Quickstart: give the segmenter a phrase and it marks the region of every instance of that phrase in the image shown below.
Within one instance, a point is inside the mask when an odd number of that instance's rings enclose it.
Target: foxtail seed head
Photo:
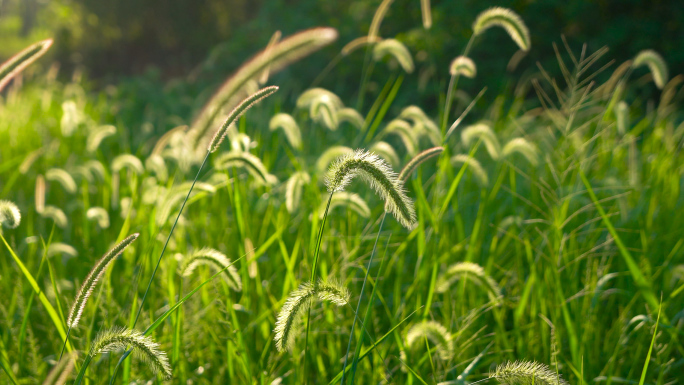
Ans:
[[[343,190],[358,175],[371,186],[386,202],[385,210],[393,214],[402,225],[410,229],[414,226],[416,221],[413,203],[406,195],[402,182],[397,179],[397,175],[386,162],[374,154],[363,150],[357,150],[351,153],[341,156],[329,169],[326,179],[326,184],[330,193]]]
[[[90,271],[78,292],[71,307],[67,321],[67,326],[73,328],[77,326],[79,322],[88,299],[89,298],[98,282],[111,262],[117,257],[134,241],[138,238],[139,234],[135,233],[127,237],[104,255],[95,265]]]
[[[406,339],[406,346],[410,348],[419,343],[423,343],[423,338],[427,338],[431,342],[436,345],[436,350],[439,356],[443,360],[449,360],[453,355],[454,350],[453,341],[450,334],[444,326],[434,321],[424,321],[414,325],[407,334]]]
[[[412,73],[415,67],[411,54],[404,44],[395,39],[385,39],[373,47],[373,60],[378,61],[388,55],[396,59],[399,64],[405,72]]]
[[[124,349],[131,346],[135,355],[144,362],[156,373],[162,374],[165,379],[170,379],[172,375],[172,371],[165,353],[160,349],[159,344],[155,342],[149,337],[136,330],[121,328],[115,328],[99,333],[93,342],[89,354],[90,358],[96,355]]]
[[[257,103],[276,92],[279,88],[276,86],[269,86],[259,90],[255,93],[246,98],[232,110],[222,125],[216,132],[209,144],[208,151],[213,153],[217,150],[227,134],[228,127],[249,109]]]
[[[633,61],[632,66],[634,68],[647,65],[652,74],[654,82],[659,89],[663,88],[667,82],[669,77],[668,72],[668,68],[666,63],[660,54],[653,50],[647,49],[639,52]]]
[[[500,7],[492,7],[479,14],[473,25],[473,29],[474,35],[478,35],[482,33],[486,30],[494,26],[499,26],[505,29],[514,42],[524,51],[528,51],[531,47],[529,31],[521,18],[516,13],[509,9]]]
[[[475,63],[470,58],[463,56],[458,56],[451,62],[449,71],[451,76],[460,75],[470,78],[474,78],[477,74]]]
[[[547,366],[541,363],[525,361],[515,361],[499,365],[494,373],[489,373],[489,378],[494,378],[503,384],[512,385],[568,385],[568,383],[558,374]]]
[[[242,284],[240,276],[230,260],[222,253],[212,248],[204,247],[192,253],[189,257],[184,260],[181,268],[180,269],[180,274],[185,277],[192,275],[196,268],[202,265],[206,265],[210,266],[215,270],[224,270],[223,278],[230,288],[239,292],[242,290]]]
[[[14,229],[14,228],[18,227],[21,221],[21,214],[16,204],[10,201],[4,200],[0,200],[0,225],[5,227]]]
[[[440,146],[441,147],[434,147],[426,150],[418,154],[409,161],[404,167],[399,174],[398,179],[405,182],[415,170],[421,164],[429,159],[439,155],[444,151],[444,148]]]
[[[36,43],[24,49],[12,57],[0,66],[0,91],[18,74],[37,59],[43,55],[51,46],[53,43],[53,39],[48,39]]]

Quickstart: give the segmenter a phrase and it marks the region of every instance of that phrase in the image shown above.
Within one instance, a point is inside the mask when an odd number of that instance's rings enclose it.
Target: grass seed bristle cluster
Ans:
[[[518,153],[525,157],[532,166],[536,166],[538,163],[538,154],[539,152],[536,146],[528,141],[524,138],[515,138],[508,141],[501,151],[502,158],[509,158],[513,153]]]
[[[228,115],[224,122],[216,132],[210,142],[207,150],[212,153],[216,151],[226,136],[228,128],[242,116],[245,112],[265,98],[273,94],[278,90],[278,86],[270,86],[261,89],[242,100]]]
[[[480,265],[470,262],[458,262],[448,268],[446,272],[438,277],[435,287],[436,293],[443,293],[449,291],[456,281],[464,279],[470,279],[479,286],[484,287],[492,301],[499,301],[502,296],[502,291],[498,284],[495,280],[485,273],[484,269]]]
[[[380,61],[386,56],[390,56],[396,60],[405,72],[410,73],[414,71],[415,67],[412,56],[406,46],[396,39],[386,39],[374,45],[373,50],[373,59],[376,61]]]
[[[399,174],[398,179],[402,181],[406,181],[417,168],[419,166],[426,161],[434,157],[440,155],[444,151],[444,147],[434,147],[423,151],[412,158],[404,167]]]
[[[568,383],[546,365],[537,362],[521,361],[503,363],[497,367],[495,372],[489,374],[489,378],[495,378],[500,382],[509,385],[568,385]]]
[[[454,348],[453,341],[450,334],[443,325],[435,321],[423,321],[412,326],[406,336],[406,345],[409,349],[418,346],[424,345],[423,339],[426,338],[435,345],[438,356],[443,360],[448,360],[452,358],[454,353]]]
[[[477,139],[482,140],[491,158],[495,160],[498,160],[501,154],[501,147],[498,138],[488,124],[483,123],[479,123],[466,127],[461,134],[461,139],[465,146],[471,146]]]
[[[489,182],[489,178],[487,173],[478,160],[471,156],[464,154],[458,154],[454,156],[450,160],[453,165],[461,165],[466,166],[470,168],[478,183],[483,187],[488,186]]]
[[[463,76],[470,78],[474,78],[477,73],[476,66],[472,59],[465,56],[458,56],[452,61],[450,65],[449,70],[450,75],[454,76],[458,75]]]
[[[340,123],[347,122],[356,128],[360,130],[362,129],[365,123],[364,119],[359,112],[352,108],[347,107],[337,110],[337,119]]]
[[[87,301],[91,295],[100,279],[111,262],[115,259],[134,241],[138,238],[139,234],[136,233],[129,236],[123,240],[106,253],[93,267],[89,273],[78,291],[70,310],[67,322],[68,328],[73,328],[77,326],[80,320]]]
[[[660,54],[653,50],[648,49],[639,52],[633,60],[632,65],[633,69],[645,65],[648,67],[653,77],[654,82],[659,89],[663,89],[669,78],[669,71],[666,63]]]
[[[0,200],[0,224],[1,226],[13,229],[18,227],[21,221],[21,213],[16,204],[10,201],[6,200]]]
[[[286,192],[285,196],[286,198],[285,202],[287,211],[291,213],[296,211],[300,204],[302,197],[303,193],[303,189],[306,184],[310,183],[311,179],[308,173],[303,171],[299,171],[290,176],[286,183]]]
[[[366,218],[370,217],[371,211],[366,202],[357,194],[341,191],[334,194],[330,199],[329,211],[332,212],[333,209],[337,207],[346,207],[352,210],[362,217]],[[319,217],[322,219],[325,214],[327,205],[328,199],[324,199],[318,209]]]
[[[45,174],[45,179],[48,181],[53,181],[59,183],[65,191],[71,194],[75,193],[77,189],[76,183],[71,174],[65,170],[58,168],[52,168],[47,170]]]
[[[221,274],[228,286],[239,293],[242,289],[242,282],[238,272],[226,255],[217,250],[207,247],[205,247],[195,251],[189,256],[183,260],[182,266],[180,268],[180,274],[185,277],[191,276],[198,267],[202,265],[210,266],[215,270],[219,271],[223,270],[225,274]]]
[[[369,151],[376,154],[381,157],[389,163],[392,167],[399,165],[400,159],[395,149],[388,143],[383,141],[379,141],[370,147]]]
[[[492,7],[479,14],[473,25],[474,35],[479,35],[491,27],[498,26],[504,28],[514,42],[524,51],[528,51],[531,47],[529,30],[519,15],[509,9],[500,7]]]
[[[114,158],[111,165],[112,172],[117,173],[126,168],[131,171],[139,175],[143,174],[145,169],[141,161],[135,156],[131,154],[123,154]]]
[[[53,39],[47,39],[31,45],[10,58],[0,66],[0,91],[2,91],[5,87],[13,78],[45,53],[50,48],[53,43]]]
[[[413,204],[404,191],[403,183],[397,179],[397,175],[386,162],[376,155],[364,150],[357,150],[339,158],[330,168],[326,177],[326,183],[329,193],[341,191],[358,175],[373,188],[385,201],[385,210],[393,214],[398,221],[405,227],[410,229],[415,226],[416,218]]]
[[[300,129],[296,121],[291,115],[284,113],[278,113],[271,118],[269,122],[269,130],[274,131],[278,129],[282,129],[288,141],[292,147],[298,150],[302,150],[302,138]]]
[[[276,177],[268,172],[260,159],[250,153],[242,151],[234,151],[234,150],[221,155],[217,158],[215,163],[218,170],[225,170],[231,167],[243,167],[261,183],[265,185],[269,185],[277,182]]]
[[[162,375],[166,379],[172,378],[172,370],[165,352],[161,350],[159,344],[155,342],[149,337],[144,335],[136,330],[121,328],[113,328],[99,333],[93,342],[89,354],[90,357],[100,354],[118,351],[130,346],[133,350],[134,354],[151,368],[154,372]]]
[[[311,307],[313,300],[317,298],[322,301],[329,301],[338,306],[346,305],[349,301],[350,297],[350,292],[345,287],[333,282],[326,282],[320,281],[314,285],[309,282],[301,284],[298,289],[291,292],[279,313],[276,321],[274,341],[279,352],[289,350],[293,347],[295,336],[297,333],[297,325],[303,314]]]

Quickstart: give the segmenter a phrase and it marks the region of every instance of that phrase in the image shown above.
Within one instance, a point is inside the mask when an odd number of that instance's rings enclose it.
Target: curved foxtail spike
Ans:
[[[341,51],[341,55],[345,56],[351,53],[357,49],[361,47],[369,44],[373,44],[381,41],[382,39],[378,37],[371,38],[368,36],[362,36],[351,41],[344,46]]]
[[[96,355],[124,349],[131,346],[135,355],[148,365],[155,373],[159,373],[166,379],[170,379],[172,375],[172,371],[167,358],[166,353],[161,350],[159,344],[155,342],[149,337],[136,330],[121,328],[115,328],[99,333],[93,342],[89,354],[90,359]]]
[[[26,48],[15,55],[1,65],[0,66],[0,91],[18,74],[40,57],[50,48],[53,43],[53,39],[48,39],[36,43]]]
[[[407,334],[406,339],[406,345],[409,349],[418,343],[423,343],[424,337],[436,345],[436,350],[439,356],[443,360],[448,360],[453,357],[454,349],[453,341],[450,334],[444,326],[434,321],[424,321],[414,325]]]
[[[511,155],[516,152],[524,156],[532,166],[536,166],[538,163],[538,152],[537,147],[523,138],[514,138],[507,143],[503,148],[501,155],[505,158]]]
[[[247,168],[247,171],[259,180],[263,185],[271,185],[277,182],[277,178],[272,174],[269,173],[259,158],[250,153],[242,151],[230,151],[220,156],[216,161],[216,168],[219,170],[223,170],[235,166]]]
[[[334,208],[343,206],[349,208],[362,217],[366,218],[370,217],[371,211],[366,202],[359,195],[343,191],[341,191],[334,194],[328,199],[324,199],[319,207],[318,211],[320,220],[324,217],[327,207],[329,212],[333,212]],[[329,206],[328,205],[328,200],[330,201]]]
[[[300,151],[302,147],[302,138],[299,126],[291,115],[284,113],[278,113],[271,118],[269,122],[269,130],[274,131],[281,127],[288,141],[292,147]]]
[[[382,22],[391,4],[395,0],[383,0],[379,7],[377,8],[371,23],[369,30],[368,37],[370,40],[375,39],[379,36],[379,29]]]
[[[288,212],[293,213],[298,208],[300,203],[302,199],[303,189],[304,185],[310,183],[310,175],[303,171],[298,171],[293,174],[286,182],[286,189],[285,200],[286,208]]]
[[[269,48],[260,52],[240,67],[219,89],[203,108],[192,127],[192,138],[196,143],[204,137],[222,108],[233,107],[236,95],[244,89],[245,85],[259,77],[268,68],[271,74],[275,73],[292,63],[314,52],[336,40],[339,35],[334,28],[321,27],[303,31],[282,40]]]
[[[104,255],[95,265],[90,271],[78,292],[71,307],[67,321],[67,327],[72,328],[77,327],[88,299],[89,298],[98,282],[111,262],[117,257],[134,241],[138,238],[139,234],[135,233],[127,237]]]
[[[242,291],[242,282],[238,272],[230,260],[222,253],[212,248],[204,247],[194,252],[184,260],[180,270],[180,276],[187,277],[192,275],[196,268],[202,265],[207,265],[212,267],[216,270],[224,270],[224,274],[222,276],[230,288],[238,292]]]
[[[483,187],[487,187],[489,181],[488,176],[486,172],[478,160],[468,155],[464,154],[457,154],[451,158],[451,163],[454,164],[466,165],[470,168],[478,183]]]
[[[458,56],[451,62],[449,71],[451,76],[460,75],[470,78],[474,78],[477,72],[475,64],[472,59],[465,56]]]
[[[371,186],[385,201],[385,210],[393,214],[398,221],[405,227],[410,229],[414,227],[416,220],[413,203],[406,195],[402,182],[397,179],[397,175],[386,162],[376,155],[364,150],[357,150],[352,153],[344,155],[337,160],[330,168],[326,177],[326,184],[330,193],[341,191],[358,175]]]
[[[14,228],[18,227],[21,221],[21,214],[16,204],[10,201],[6,200],[0,200],[0,225],[5,227],[14,229]]]
[[[293,347],[296,331],[297,323],[305,311],[309,309],[314,299],[329,301],[338,306],[342,306],[348,303],[350,296],[350,292],[344,287],[334,282],[327,282],[319,281],[317,284],[305,283],[301,285],[295,291],[291,292],[278,315],[274,331],[275,335],[274,339],[278,352],[289,350]]]
[[[498,7],[492,7],[479,14],[473,25],[473,29],[474,35],[479,35],[491,27],[498,26],[504,28],[514,42],[524,51],[528,51],[531,47],[529,31],[520,16],[511,10],[506,8]]]
[[[635,68],[645,65],[647,66],[652,74],[654,82],[659,89],[663,88],[669,79],[668,68],[666,63],[660,54],[653,50],[649,49],[639,52],[633,61],[632,67]]]
[[[404,44],[395,39],[385,39],[373,47],[373,60],[378,61],[388,55],[392,56],[400,65],[405,72],[412,73],[415,67],[411,54]]]
[[[494,372],[489,374],[489,379],[494,378],[503,384],[514,385],[569,385],[557,372],[552,370],[547,366],[538,362],[520,361],[510,362],[499,365]]]
[[[484,123],[479,123],[466,127],[461,133],[461,139],[465,146],[469,146],[476,140],[480,139],[484,143],[488,153],[493,160],[498,160],[501,154],[501,147],[498,139],[496,135],[489,125]]]
[[[439,155],[444,151],[443,147],[439,146],[428,149],[418,154],[409,161],[404,167],[399,174],[398,179],[405,182],[408,178],[415,170],[421,164],[429,159]]]
[[[228,127],[249,109],[257,103],[276,92],[280,88],[276,86],[269,86],[259,90],[242,101],[238,106],[233,109],[224,122],[214,135],[208,147],[208,151],[213,153],[217,150],[227,134]]]
[[[501,290],[497,282],[487,274],[481,266],[477,264],[469,262],[458,262],[448,268],[446,272],[439,276],[435,285],[435,291],[438,293],[443,293],[448,291],[455,281],[459,280],[464,277],[472,279],[476,284],[485,288],[490,298],[494,302],[498,302],[501,300],[502,294]]]

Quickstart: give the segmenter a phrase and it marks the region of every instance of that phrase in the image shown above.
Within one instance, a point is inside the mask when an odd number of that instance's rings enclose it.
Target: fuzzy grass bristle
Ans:
[[[21,213],[16,204],[10,201],[6,200],[0,200],[0,225],[4,227],[13,229],[18,227],[21,221]]]
[[[494,378],[503,384],[512,385],[568,385],[568,383],[558,374],[546,365],[532,361],[520,361],[510,362],[504,364],[498,365],[495,372],[489,374],[489,378]]]
[[[53,45],[53,39],[47,39],[33,44],[16,54],[9,59],[0,66],[0,91],[2,91],[9,82],[18,74],[40,57]]]
[[[238,272],[231,261],[226,255],[213,248],[205,247],[195,251],[191,255],[184,259],[180,271],[180,275],[186,277],[190,276],[199,266],[204,265],[210,266],[217,271],[223,270],[225,274],[221,275],[230,288],[238,292],[242,291],[242,282]]]
[[[528,51],[531,47],[529,30],[519,15],[509,9],[501,7],[492,7],[480,13],[473,24],[473,29],[474,35],[479,35],[491,27],[498,26],[504,28],[514,42],[524,51]]]

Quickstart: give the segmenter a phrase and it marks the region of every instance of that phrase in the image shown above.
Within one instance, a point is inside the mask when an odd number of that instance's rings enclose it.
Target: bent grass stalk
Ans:
[[[15,55],[1,65],[0,66],[0,91],[17,75],[41,56],[50,48],[53,43],[53,39],[47,39],[36,43],[26,48]]]

